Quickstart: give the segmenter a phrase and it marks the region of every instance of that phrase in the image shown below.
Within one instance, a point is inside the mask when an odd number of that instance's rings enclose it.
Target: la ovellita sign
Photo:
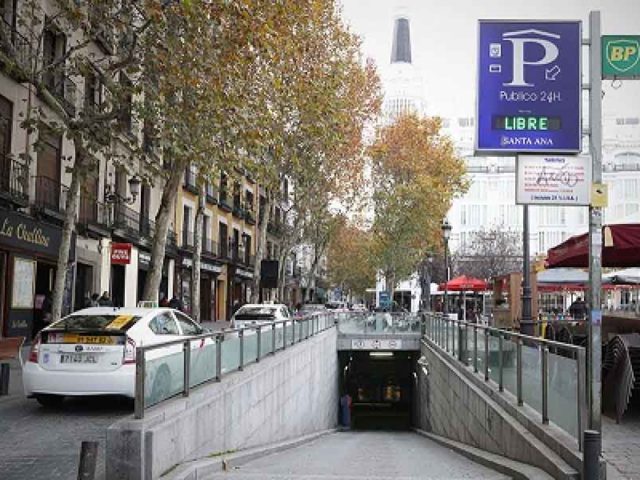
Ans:
[[[481,20],[479,24],[479,37],[476,136],[476,152],[481,154],[546,153],[577,153],[581,151],[581,21],[549,21],[541,22],[519,21]]]
[[[591,176],[591,161],[590,157],[549,155],[519,155],[517,159],[516,190],[516,204],[551,205],[584,206],[589,205],[590,201],[592,174]]]
[[[606,35],[602,37],[602,72],[603,78],[608,79],[622,78],[625,79],[640,79],[640,35]]]

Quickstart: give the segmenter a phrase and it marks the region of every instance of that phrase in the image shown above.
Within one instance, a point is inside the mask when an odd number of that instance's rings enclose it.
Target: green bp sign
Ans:
[[[604,79],[613,78],[635,78],[640,79],[640,35],[606,35],[602,37],[602,74]]]

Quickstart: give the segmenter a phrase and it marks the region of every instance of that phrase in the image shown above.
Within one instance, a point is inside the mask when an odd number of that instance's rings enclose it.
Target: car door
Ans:
[[[216,350],[215,337],[207,337],[190,341],[190,387],[214,378],[216,373],[215,369]],[[204,334],[203,328],[182,312],[176,311],[172,311],[180,329],[182,337],[191,337]]]
[[[145,358],[146,378],[147,388],[145,388],[146,404],[154,404],[180,392],[183,387],[183,356],[181,343],[165,347],[157,348],[146,353]],[[147,344],[156,344],[178,340],[182,338],[177,322],[169,310],[165,310],[158,313],[150,320],[148,326],[153,335],[149,340]]]

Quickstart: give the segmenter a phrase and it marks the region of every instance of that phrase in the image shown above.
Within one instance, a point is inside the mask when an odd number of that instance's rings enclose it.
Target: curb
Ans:
[[[509,459],[505,457],[476,448],[463,443],[452,440],[418,429],[414,429],[415,432],[443,446],[447,447],[464,456],[480,464],[504,474],[508,475],[517,480],[551,480],[554,478],[542,470],[536,467]]]
[[[206,459],[201,459],[181,464],[171,471],[161,476],[161,480],[197,480],[205,478],[209,474],[216,473],[245,464],[255,459],[296,447],[314,440],[325,435],[337,432],[339,429],[333,429],[325,430],[304,436],[282,442],[226,454],[222,454],[214,458]]]

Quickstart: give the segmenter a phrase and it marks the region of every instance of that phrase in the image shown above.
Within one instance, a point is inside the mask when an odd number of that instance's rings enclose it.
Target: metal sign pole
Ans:
[[[590,294],[589,323],[588,366],[588,385],[589,429],[601,432],[601,329],[602,313],[601,309],[602,243],[602,207],[589,206],[589,290]],[[591,11],[589,19],[590,25],[590,109],[589,113],[590,131],[590,152],[592,159],[592,180],[594,184],[602,183],[602,91],[601,20],[599,11]]]
[[[530,248],[529,208],[529,205],[524,204],[523,207],[523,266],[522,299],[522,311],[520,332],[529,335],[534,335],[534,329],[532,323],[532,310],[531,305],[532,301],[531,286]]]

